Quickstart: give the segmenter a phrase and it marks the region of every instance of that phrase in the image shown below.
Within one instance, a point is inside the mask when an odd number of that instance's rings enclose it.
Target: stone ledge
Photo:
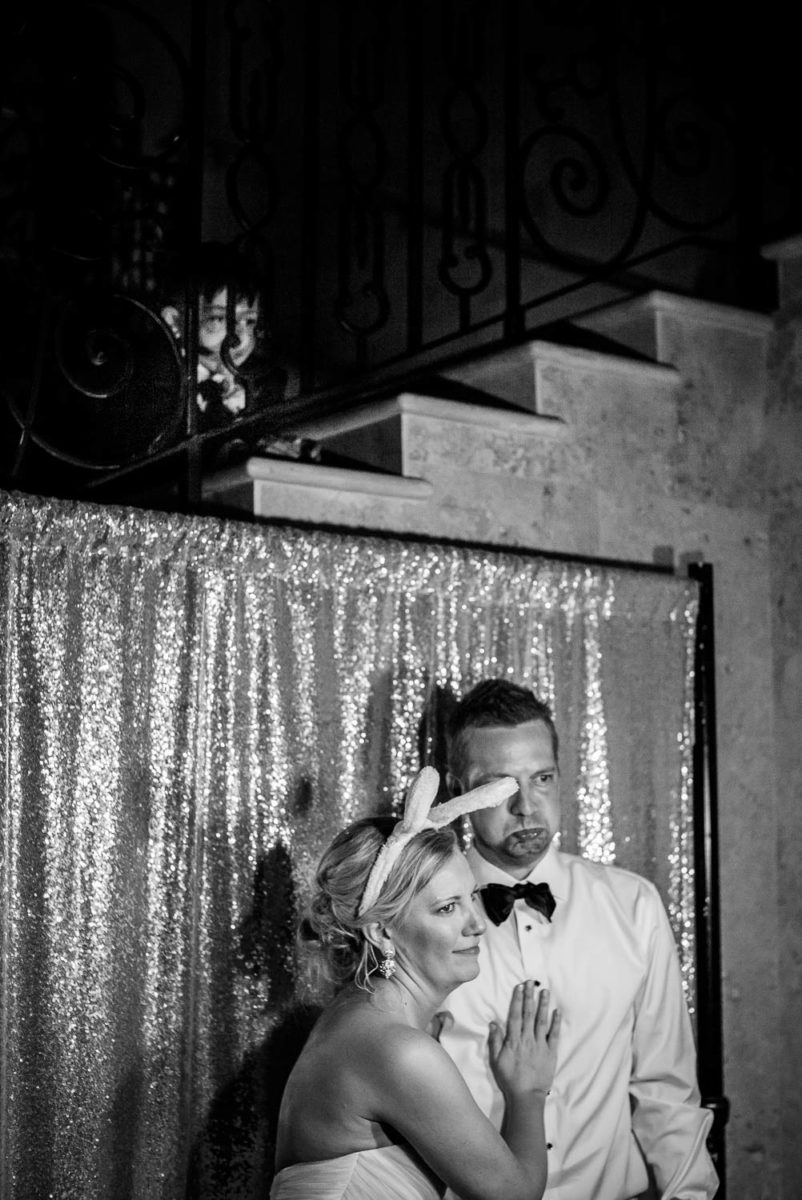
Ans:
[[[405,392],[389,399],[368,404],[337,414],[308,419],[294,427],[294,431],[305,436],[322,439],[346,433],[406,415],[419,416],[466,425],[472,425],[512,433],[544,434],[548,436],[563,436],[566,432],[565,424],[559,418],[506,408],[452,400]]]
[[[772,330],[772,319],[768,315],[716,302],[682,296],[657,290],[631,299],[613,303],[584,316],[572,319],[576,325],[591,325],[605,314],[653,313],[683,316],[698,323],[722,325],[736,331],[762,333]]]
[[[762,248],[761,253],[764,258],[774,261],[784,261],[802,258],[802,233],[767,244]]]
[[[763,247],[761,253],[764,258],[776,264],[779,299],[781,308],[791,305],[798,307],[802,292],[802,234],[771,243]]]
[[[536,368],[541,364],[547,363],[570,369],[580,369],[597,373],[609,373],[628,376],[645,381],[655,380],[663,383],[677,379],[677,371],[673,366],[649,361],[639,361],[609,353],[578,347],[559,346],[553,343],[535,341],[530,344],[533,363]]]
[[[203,480],[204,500],[230,492],[240,491],[245,487],[262,483],[277,484],[294,487],[309,487],[329,490],[334,493],[351,493],[403,499],[409,501],[427,501],[432,494],[433,486],[426,480],[366,470],[355,470],[267,457],[253,457],[237,467],[216,473]]]
[[[773,328],[772,318],[767,315],[714,302],[679,296],[667,292],[655,291],[630,299],[616,302],[573,319],[574,324],[620,341],[631,348],[659,362],[661,358],[659,323],[662,316],[679,317],[697,326],[713,327],[756,336],[766,336]]]
[[[520,407],[542,421],[556,422],[564,428],[565,423],[561,416],[550,411],[542,403],[541,387],[543,366],[553,366],[566,371],[635,378],[646,384],[675,378],[670,367],[651,361],[652,355],[637,361],[623,352],[616,354],[614,348],[602,349],[564,344],[534,335],[530,341],[443,372],[445,378],[482,389]]]

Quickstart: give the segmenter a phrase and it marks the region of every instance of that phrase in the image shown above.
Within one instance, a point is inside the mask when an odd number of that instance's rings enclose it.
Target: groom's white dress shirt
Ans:
[[[684,998],[676,946],[658,890],[647,880],[623,869],[595,864],[551,847],[527,878],[549,884],[557,904],[551,923],[518,899],[509,918],[496,928],[490,921],[482,942],[479,977],[450,994],[446,1006],[455,1019],[440,1040],[457,1064],[482,1110],[500,1128],[504,1104],[487,1060],[489,1022],[505,1022],[513,985],[531,977],[550,990],[551,1002],[562,1014],[556,1078],[546,1102],[545,1119],[549,1174],[545,1200],[630,1200],[646,1190],[648,1161],[663,1200],[710,1200],[719,1182],[705,1145],[713,1114],[700,1108],[693,1034]],[[470,849],[468,859],[479,884],[518,882]]]

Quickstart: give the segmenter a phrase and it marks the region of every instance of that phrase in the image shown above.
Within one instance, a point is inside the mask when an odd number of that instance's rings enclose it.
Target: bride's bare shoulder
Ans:
[[[384,1060],[402,1055],[413,1055],[417,1052],[427,1056],[429,1051],[444,1053],[431,1036],[408,1022],[402,1013],[384,1006],[368,994],[348,996],[325,1013],[318,1024],[318,1034],[331,1050],[348,1054],[353,1060],[378,1059]]]

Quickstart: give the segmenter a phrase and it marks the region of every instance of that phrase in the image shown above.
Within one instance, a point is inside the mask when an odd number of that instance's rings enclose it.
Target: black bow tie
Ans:
[[[480,891],[487,915],[495,925],[501,924],[509,915],[516,899],[523,898],[530,907],[540,912],[550,921],[556,905],[551,889],[547,883],[532,884],[527,882],[509,886],[502,884],[487,884]]]

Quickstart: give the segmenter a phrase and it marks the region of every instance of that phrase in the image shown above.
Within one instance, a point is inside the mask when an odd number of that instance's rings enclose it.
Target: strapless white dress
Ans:
[[[392,1145],[357,1152],[331,1159],[302,1163],[285,1168],[276,1175],[270,1193],[270,1200],[441,1200],[445,1188],[422,1162],[403,1146]]]

